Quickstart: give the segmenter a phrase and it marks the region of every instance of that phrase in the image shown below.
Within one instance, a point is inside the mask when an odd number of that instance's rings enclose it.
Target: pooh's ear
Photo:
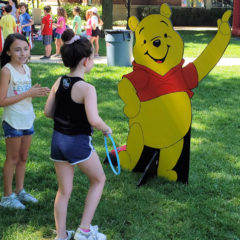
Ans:
[[[169,4],[163,3],[160,8],[160,14],[169,19],[170,19],[170,18],[172,14],[171,8],[167,5]]]
[[[131,16],[128,21],[129,28],[133,31],[135,32],[136,29],[138,25],[139,21],[135,16]]]

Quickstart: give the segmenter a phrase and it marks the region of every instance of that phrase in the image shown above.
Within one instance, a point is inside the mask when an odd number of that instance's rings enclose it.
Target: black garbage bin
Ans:
[[[125,30],[119,29],[115,30],[111,29],[106,29],[105,32],[106,49],[107,53],[107,62],[108,66],[131,66],[132,64],[132,55],[133,37],[133,33],[129,30]]]

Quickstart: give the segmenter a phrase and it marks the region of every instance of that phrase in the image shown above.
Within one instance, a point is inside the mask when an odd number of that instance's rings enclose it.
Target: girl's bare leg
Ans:
[[[21,137],[14,137],[12,138],[8,138],[5,140],[6,146],[6,160],[4,164],[3,171],[4,192],[4,196],[9,196],[11,193],[12,195],[12,185],[14,172],[18,163],[19,159],[19,154],[21,147]]]
[[[26,168],[26,164],[31,143],[32,139],[32,135],[28,135],[26,136],[21,137],[21,143],[19,153],[19,160],[16,166],[16,193],[19,193],[24,187],[24,180]]]
[[[68,204],[69,200],[72,190],[74,171],[74,167],[69,164],[70,163],[59,162],[55,162],[55,168],[57,176],[58,184],[58,191],[55,199],[54,210],[55,222],[56,226],[57,236],[59,238],[63,238],[63,239],[67,237],[66,232],[66,221]]]
[[[82,163],[79,163],[78,166],[82,172],[86,174],[88,177],[90,182],[90,186],[85,202],[84,212],[83,213],[80,226],[84,229],[89,229],[92,220],[94,216],[95,212],[100,200],[104,186],[106,178],[101,164],[98,156],[96,152],[93,152],[92,155],[89,160],[86,161]]]
[[[99,53],[99,36],[97,36],[95,40],[95,55],[98,55]]]
[[[91,37],[90,41],[92,45],[93,49],[95,49],[94,44],[96,37]]]
[[[56,54],[60,55],[58,54],[60,54],[60,50],[62,43],[61,39],[57,39],[55,40],[56,50]]]

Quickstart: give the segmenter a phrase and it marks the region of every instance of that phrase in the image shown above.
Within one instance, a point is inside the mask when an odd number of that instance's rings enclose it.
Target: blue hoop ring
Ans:
[[[117,161],[118,167],[118,171],[116,171],[112,163],[109,153],[107,143],[107,139],[106,135],[104,138],[105,144],[106,153],[108,160],[113,172],[115,173],[113,174],[119,175],[121,171],[120,164],[120,162],[116,146],[114,141],[111,135],[112,134],[108,134],[108,136],[110,139],[112,143],[113,147],[115,151]]]

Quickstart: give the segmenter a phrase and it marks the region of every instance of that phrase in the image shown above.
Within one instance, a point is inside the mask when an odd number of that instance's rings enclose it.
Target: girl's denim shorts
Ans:
[[[4,133],[5,138],[17,137],[21,137],[26,135],[30,135],[34,134],[34,126],[33,126],[29,129],[16,129],[11,126],[5,121],[3,121],[2,124],[2,126]]]
[[[56,33],[55,38],[57,39],[61,39],[62,34]]]
[[[53,133],[51,147],[51,152],[50,159],[57,162],[68,162],[72,165],[79,164],[77,163],[83,162],[89,159],[95,150],[91,143],[92,137],[87,135],[82,134],[78,135],[66,135],[59,132],[55,130]]]

